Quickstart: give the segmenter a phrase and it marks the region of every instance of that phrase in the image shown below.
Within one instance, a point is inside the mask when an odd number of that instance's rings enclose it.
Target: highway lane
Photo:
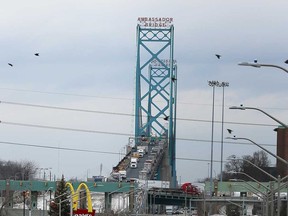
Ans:
[[[156,146],[154,145],[148,145],[148,152],[146,155],[145,153],[143,158],[139,158],[139,162],[138,163],[137,168],[130,168],[130,165],[128,168],[126,171],[127,171],[126,176],[127,176],[127,180],[132,179],[130,178],[135,178],[139,179],[139,172],[144,168],[144,164],[145,162],[148,158],[148,156],[151,152],[152,147]]]

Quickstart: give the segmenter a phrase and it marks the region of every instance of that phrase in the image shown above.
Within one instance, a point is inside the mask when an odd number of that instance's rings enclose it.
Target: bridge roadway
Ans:
[[[144,168],[144,164],[147,159],[148,161],[148,157],[151,152],[152,148],[153,146],[154,148],[154,144],[152,147],[152,145],[148,145],[148,150],[147,154],[143,154],[145,155],[141,158],[139,158],[139,161],[137,165],[137,168],[131,168],[129,165],[126,171],[127,172],[126,177],[127,175],[127,180],[134,179],[139,179],[139,175],[140,171]]]

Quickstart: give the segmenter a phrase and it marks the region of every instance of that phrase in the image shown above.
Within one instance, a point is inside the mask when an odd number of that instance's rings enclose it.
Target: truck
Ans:
[[[193,195],[197,195],[197,196],[201,194],[201,190],[196,186],[189,182],[185,183],[181,185],[181,190],[185,193]]]
[[[166,215],[172,215],[173,213],[173,206],[171,205],[166,205]]]
[[[137,168],[138,160],[138,158],[132,157],[131,156],[130,163],[130,167],[133,168]]]
[[[137,163],[138,162],[138,158],[132,157],[131,156],[130,163]]]
[[[119,173],[122,179],[126,179],[126,174],[127,174],[126,170],[120,170]]]

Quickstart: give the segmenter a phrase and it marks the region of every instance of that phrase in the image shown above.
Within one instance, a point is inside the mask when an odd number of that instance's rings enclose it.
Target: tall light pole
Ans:
[[[25,216],[25,211],[26,199],[27,191],[23,191],[22,193],[23,197],[23,216]]]
[[[213,89],[213,94],[212,113],[212,124],[211,143],[211,152],[210,177],[210,194],[212,194],[212,180],[213,162],[213,156],[214,132],[214,117],[215,99],[215,87],[221,87],[223,88],[222,101],[222,120],[221,125],[222,123],[221,138],[221,152],[220,179],[221,183],[222,181],[223,162],[223,140],[224,122],[224,99],[225,95],[224,92],[225,87],[229,87],[229,82],[210,81],[208,81],[208,85],[212,87]]]
[[[212,196],[212,190],[213,182],[212,178],[213,172],[213,150],[214,146],[213,148],[214,142],[213,144],[214,140],[214,110],[215,94],[215,86],[220,82],[216,81],[208,81],[208,85],[212,87],[213,91],[212,108],[212,122],[211,120],[212,125],[211,128],[212,126],[211,139],[211,151],[210,160],[211,158],[210,163],[210,196]]]
[[[221,131],[221,163],[220,167],[221,165],[220,172],[220,182],[222,182],[223,170],[223,139],[224,123],[224,98],[225,96],[224,91],[225,87],[229,87],[229,82],[222,82],[221,84],[220,82],[220,87],[221,85],[223,89],[222,100],[222,121],[221,126],[222,124]]]

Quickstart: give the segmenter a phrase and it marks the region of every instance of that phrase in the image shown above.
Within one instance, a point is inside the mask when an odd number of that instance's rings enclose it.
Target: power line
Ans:
[[[212,141],[210,140],[195,139],[187,138],[176,138],[176,140],[188,141],[199,142],[205,142],[209,143]],[[229,144],[242,145],[246,145],[253,146],[253,144],[252,143],[244,142],[235,142],[227,141],[223,143]],[[275,144],[266,144],[262,143],[261,146],[270,146],[274,147],[277,145]],[[214,143],[219,143],[220,145],[221,141],[214,141]]]
[[[1,144],[8,145],[12,145],[26,147],[40,148],[56,150],[74,151],[78,152],[97,153],[102,154],[106,154],[119,155],[119,152],[103,151],[94,150],[86,149],[81,148],[81,149],[74,148],[60,147],[51,146],[45,145],[40,145],[24,143],[15,142],[1,141],[0,142]],[[210,160],[204,159],[189,158],[181,157],[176,157],[177,160],[184,160],[193,161],[206,162],[210,162]],[[213,161],[215,162],[219,162],[221,161],[215,160]],[[236,144],[238,143],[233,143]]]
[[[0,89],[5,90],[13,91],[26,92],[38,93],[42,94],[61,95],[68,96],[83,97],[98,98],[105,99],[124,100],[133,101],[135,100],[130,98],[112,97],[108,97],[92,95],[83,94],[67,93],[59,92],[55,92],[36,90],[21,89],[7,88],[0,88]],[[177,103],[182,104],[187,104],[203,106],[211,106],[211,104],[199,104],[181,101],[177,101]],[[265,109],[283,110],[287,110],[287,108],[267,107],[260,107],[258,108]],[[222,106],[220,105],[214,105],[217,106]],[[230,106],[226,106],[224,107],[228,107]]]
[[[60,95],[68,96],[83,97],[87,97],[96,98],[107,99],[124,100],[132,100],[134,99],[127,98],[111,97],[107,97],[91,95],[81,94],[74,94],[70,93],[56,92],[45,91],[35,90],[20,89],[6,88],[0,88],[0,89],[12,91],[28,92],[37,93],[45,94]]]
[[[129,137],[133,136],[132,134],[124,133],[113,132],[109,132],[93,130],[78,129],[72,128],[59,127],[51,126],[42,125],[30,124],[22,123],[10,122],[2,121],[0,122],[1,124],[14,125],[18,126],[33,127],[39,128],[52,129],[61,130],[70,131],[79,132],[94,133],[105,134],[114,135],[129,136]]]
[[[12,145],[28,147],[43,148],[47,149],[64,150],[71,151],[84,152],[93,153],[110,154],[117,155],[120,153],[105,151],[98,151],[94,150],[80,149],[72,148],[58,147],[43,145],[30,144],[26,143],[10,142],[4,141],[0,141],[0,143],[8,145]]]
[[[77,129],[73,128],[58,127],[41,125],[31,124],[21,123],[11,122],[1,121],[0,123],[10,125],[21,126],[28,127],[32,127],[50,129],[63,130],[67,131],[82,132],[91,133],[104,134],[115,135],[132,137],[135,135],[126,133],[111,132],[94,130]],[[188,141],[199,142],[210,142],[210,140],[206,140],[187,138],[176,138],[176,140]],[[228,141],[224,143],[247,145],[252,145],[251,143],[239,142],[228,142]],[[270,144],[262,144],[260,145],[267,146],[274,146],[276,145]],[[220,141],[215,141],[215,143],[220,143]]]
[[[102,111],[92,110],[82,109],[70,108],[54,106],[40,105],[35,104],[23,103],[7,101],[0,101],[0,103],[5,104],[21,106],[35,107],[39,108],[54,109],[70,111],[84,112],[91,113],[95,113],[112,115],[129,116],[135,116],[135,114],[122,113],[116,112],[112,112]],[[254,123],[236,122],[227,121],[223,123],[230,124],[246,125],[255,126],[262,126],[277,127],[277,125],[258,123]],[[196,119],[182,118],[178,118],[176,120],[183,121],[187,121],[200,122],[209,123],[212,121],[210,120]],[[216,120],[213,122],[218,123],[222,123],[222,121],[218,121]]]
[[[5,101],[0,101],[0,103],[12,105],[26,106],[33,107],[41,108],[52,109],[56,109],[70,111],[86,112],[91,113],[109,114],[116,115],[133,116],[135,116],[134,115],[126,113],[109,112],[105,111],[99,111],[93,110],[81,109],[69,108],[54,106],[39,105],[24,103],[13,102]]]

